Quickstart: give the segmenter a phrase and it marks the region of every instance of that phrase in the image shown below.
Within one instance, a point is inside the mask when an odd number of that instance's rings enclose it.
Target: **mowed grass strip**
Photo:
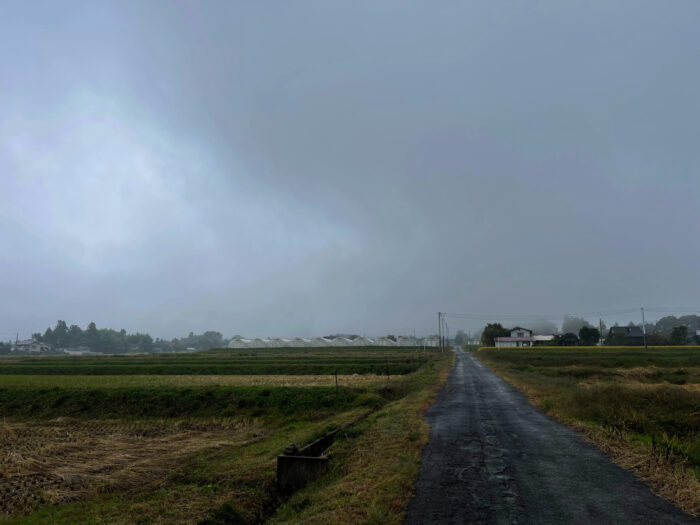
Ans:
[[[80,389],[140,387],[144,388],[163,387],[255,386],[278,387],[335,387],[336,375],[136,375],[34,375],[14,374],[12,375],[0,375],[0,388],[63,388]],[[365,374],[353,374],[351,375],[338,375],[337,379],[339,387],[364,388],[379,386],[387,383],[387,375]]]
[[[560,349],[481,349],[474,354],[493,370],[526,393],[532,402],[554,417],[584,430],[589,439],[611,455],[620,465],[632,469],[661,495],[693,514],[700,515],[700,391],[685,383],[697,378],[697,368],[700,361],[700,348],[641,349],[588,349],[564,347]]]

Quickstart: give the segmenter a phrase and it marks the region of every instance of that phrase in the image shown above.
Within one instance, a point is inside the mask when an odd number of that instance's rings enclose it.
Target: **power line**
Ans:
[[[504,314],[477,314],[446,312],[440,313],[444,317],[449,317],[463,319],[486,321],[496,319],[548,320],[557,319],[569,316],[580,317],[585,317],[598,316],[596,317],[632,314],[639,312],[639,307],[622,309],[579,312],[574,313],[570,312],[550,314],[520,314],[516,313]],[[664,313],[700,312],[700,307],[645,307],[645,312]]]

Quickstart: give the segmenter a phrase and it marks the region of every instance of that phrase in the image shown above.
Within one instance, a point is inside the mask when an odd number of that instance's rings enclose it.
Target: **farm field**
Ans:
[[[290,387],[319,386],[330,387],[335,385],[335,375],[184,375],[34,375],[18,374],[16,375],[0,375],[0,385],[4,388],[81,388],[168,387],[221,386],[262,386],[277,387],[286,386]],[[379,386],[387,383],[387,375],[365,374],[337,375],[339,386],[353,388]]]
[[[420,452],[428,434],[420,413],[444,378],[451,356],[432,352],[416,354],[390,349],[361,349],[355,354],[345,349],[290,349],[291,353],[245,350],[246,356],[230,355],[241,351],[221,351],[185,356],[149,356],[66,358],[2,359],[6,371],[0,378],[0,412],[5,417],[0,426],[0,518],[13,523],[261,523],[282,511],[283,521],[294,521],[294,516],[303,512],[305,521],[323,523],[328,515],[325,496],[314,490],[298,504],[277,492],[275,481],[275,459],[289,443],[305,444],[333,429],[355,422],[332,446],[332,471],[318,482],[330,486],[354,486],[357,493],[374,483],[385,487],[384,497],[372,492],[335,502],[334,515],[340,520],[365,521],[368,511],[390,523],[399,523],[420,461]],[[302,374],[272,375],[245,373],[192,374],[151,373],[147,375],[120,374],[124,358],[132,368],[169,365],[215,368],[233,371],[239,357],[261,360],[252,366],[269,369],[275,358]],[[32,361],[53,362],[64,369],[59,375],[6,372],[11,367],[35,366]],[[344,365],[351,374],[339,374],[337,390],[333,374],[313,374],[321,361]],[[360,460],[371,446],[382,447],[387,471]],[[379,375],[353,372],[384,363]],[[64,370],[99,368],[100,372],[71,375]],[[399,432],[381,430],[388,425],[401,427]]]
[[[616,462],[635,471],[638,476],[648,482],[656,492],[696,515],[700,514],[700,372],[700,347],[639,348],[604,348],[559,347],[561,348],[511,349],[481,348],[473,354],[489,367],[525,393],[532,402],[554,417],[584,430],[587,437],[611,455]]]
[[[185,354],[116,355],[71,357],[67,356],[12,356],[0,358],[0,375],[26,374],[31,375],[253,375],[277,375],[384,374],[397,375],[413,372],[428,360],[431,353],[419,348],[405,348],[359,347],[355,348],[325,348],[245,349],[241,350],[221,349]]]

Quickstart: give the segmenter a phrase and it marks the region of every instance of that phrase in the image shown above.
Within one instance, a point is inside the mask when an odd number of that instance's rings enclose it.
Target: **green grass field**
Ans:
[[[290,442],[304,444],[334,428],[356,421],[362,422],[334,443],[333,469],[324,480],[341,491],[349,487],[356,493],[354,498],[333,500],[336,521],[367,521],[371,516],[382,516],[385,523],[400,523],[420,461],[420,451],[427,438],[427,426],[419,416],[445,375],[451,355],[400,348],[332,349],[303,349],[217,350],[193,354],[163,355],[63,357],[7,357],[0,359],[0,412],[3,416],[0,433],[0,518],[19,523],[260,523],[274,516],[279,506],[283,516],[304,515],[307,523],[327,523],[327,500],[313,493],[304,497],[302,506],[288,505],[275,486],[275,458]],[[374,463],[356,462],[373,446],[379,454],[388,455],[379,467]],[[383,496],[369,489],[373,486],[387,488]]]
[[[548,349],[480,349],[474,354],[496,372],[524,391],[533,402],[550,414],[566,422],[587,430],[590,438],[615,455],[626,466],[632,466],[661,493],[693,513],[700,513],[700,365],[700,349],[684,347],[668,348],[597,348],[563,347]]]

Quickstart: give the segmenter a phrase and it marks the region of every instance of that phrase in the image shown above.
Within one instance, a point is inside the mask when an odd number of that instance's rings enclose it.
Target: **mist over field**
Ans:
[[[328,3],[134,2],[1,2],[0,7],[0,291],[0,340],[28,336],[63,319],[86,328],[89,323],[168,338],[211,330],[254,337],[320,336],[329,333],[436,333],[436,311],[500,314],[574,314],[649,306],[698,307],[700,248],[700,89],[699,2],[611,2]],[[476,329],[484,320],[452,327]],[[619,321],[641,321],[635,313]]]

